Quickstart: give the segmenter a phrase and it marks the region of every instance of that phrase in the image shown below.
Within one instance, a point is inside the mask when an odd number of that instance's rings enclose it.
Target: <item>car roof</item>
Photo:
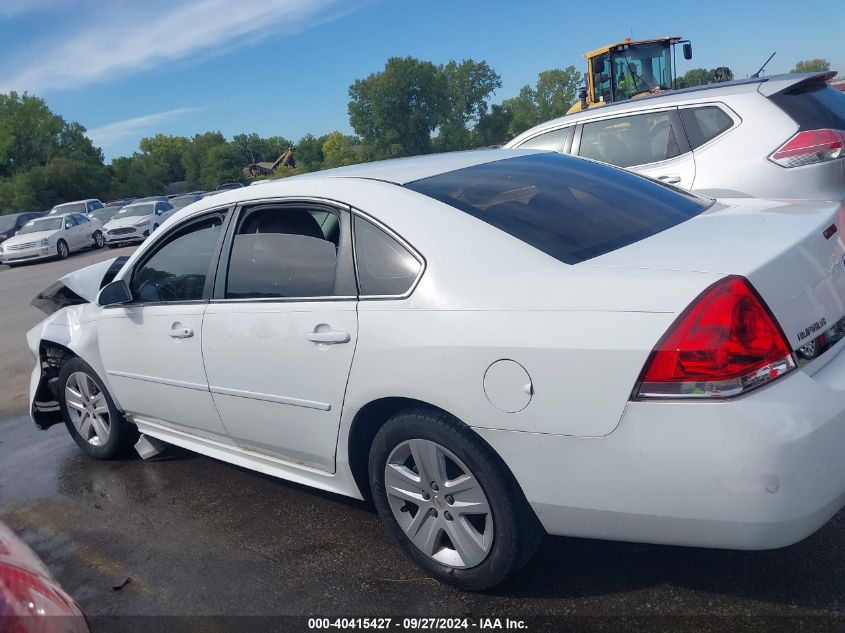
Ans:
[[[58,204],[53,207],[54,208],[74,204],[84,203],[98,201],[100,200],[92,198],[90,199],[84,199],[76,200]]]
[[[718,98],[732,94],[738,94],[758,91],[767,96],[808,80],[825,80],[832,74],[828,72],[817,73],[792,73],[755,78],[742,79],[672,90],[614,103],[603,106],[556,118],[537,125],[515,137],[508,145],[518,139],[521,141],[541,130],[554,128],[567,124],[595,118],[600,119],[614,114],[643,109],[655,108],[667,105],[674,105],[706,98]]]
[[[477,165],[534,153],[538,150],[496,149],[483,149],[426,155],[365,163],[305,174],[268,183],[267,188],[282,180],[320,178],[359,178],[383,181],[401,185],[437,175]]]
[[[157,202],[161,202],[161,200],[153,199],[147,200],[140,200],[132,202],[123,206],[122,208],[125,208],[144,205],[147,206],[153,204]]]

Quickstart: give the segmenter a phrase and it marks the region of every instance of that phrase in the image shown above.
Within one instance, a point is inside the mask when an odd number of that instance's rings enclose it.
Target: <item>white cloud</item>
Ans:
[[[72,89],[188,58],[194,60],[238,46],[252,44],[268,36],[284,36],[304,30],[316,23],[349,11],[349,3],[336,0],[255,0],[235,3],[230,0],[185,0],[181,2],[136,2],[121,0],[98,11],[90,10],[91,19],[85,28],[61,31],[44,45],[37,45],[38,55],[25,51],[0,71],[0,93],[13,90],[40,93],[50,90]],[[11,0],[9,11],[25,6],[21,0]]]
[[[133,139],[143,136],[145,132],[155,130],[162,124],[202,109],[200,108],[178,108],[167,111],[142,116],[111,123],[94,129],[88,130],[87,135],[96,145],[102,148],[112,147],[128,139]]]

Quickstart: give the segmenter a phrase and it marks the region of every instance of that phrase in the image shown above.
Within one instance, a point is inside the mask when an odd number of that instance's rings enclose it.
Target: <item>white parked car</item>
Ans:
[[[59,215],[51,215],[30,220],[12,237],[0,244],[0,261],[11,266],[33,260],[56,257],[64,259],[73,251],[89,248],[101,248],[104,243],[101,222],[76,212]]]
[[[49,211],[48,215],[56,215],[70,213],[88,214],[104,207],[103,203],[98,199],[85,199],[61,204],[55,206]]]
[[[106,243],[110,248],[123,244],[143,241],[175,212],[172,203],[160,201],[133,202],[119,210],[104,226],[104,231]]]
[[[65,278],[59,302],[46,292],[35,302],[52,315],[27,334],[37,362],[31,381],[31,415],[41,429],[63,421],[79,446],[93,458],[114,458],[134,444],[147,457],[165,442],[291,481],[358,498],[371,496],[391,533],[416,564],[442,581],[477,590],[501,582],[530,558],[543,532],[560,535],[739,549],[776,548],[801,540],[821,526],[845,504],[845,356],[841,334],[845,307],[844,210],[836,203],[700,198],[608,165],[550,152],[488,150],[365,164],[277,181],[208,197],[173,216],[126,261],[105,262]],[[795,349],[824,334],[829,344],[815,360],[798,359]]]

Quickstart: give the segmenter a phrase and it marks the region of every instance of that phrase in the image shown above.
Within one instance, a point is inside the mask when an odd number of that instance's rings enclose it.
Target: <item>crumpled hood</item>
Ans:
[[[65,275],[35,297],[30,304],[49,315],[67,306],[85,303],[95,303],[100,290],[103,286],[112,281],[128,259],[126,255],[100,262]]]

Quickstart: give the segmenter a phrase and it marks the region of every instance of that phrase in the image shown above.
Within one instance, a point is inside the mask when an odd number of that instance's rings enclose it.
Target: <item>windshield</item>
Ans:
[[[0,233],[5,233],[10,230],[14,229],[16,222],[16,216],[0,216]]]
[[[155,203],[151,203],[147,204],[143,204],[131,205],[122,209],[115,214],[114,219],[120,219],[125,217],[144,216],[152,215],[155,210]]]
[[[626,49],[613,52],[611,60],[612,76],[615,86],[615,100],[626,100],[636,95],[662,89],[667,90],[672,88],[671,73],[670,44],[656,43],[633,45]]]
[[[115,206],[113,207],[108,207],[92,212],[89,217],[93,219],[96,219],[102,222],[105,222],[112,218],[119,210],[120,207]]]
[[[634,243],[686,221],[712,205],[713,201],[601,163],[548,152],[512,158],[465,168],[409,183],[405,187],[436,199],[495,227],[566,264],[576,264]]]
[[[56,206],[50,211],[50,215],[54,215],[58,213],[86,213],[86,206],[84,202],[78,203],[70,203]]]
[[[200,196],[184,196],[182,197],[176,197],[170,201],[175,209],[180,209],[198,200]]]
[[[53,231],[62,229],[64,218],[62,217],[56,217],[54,218],[45,218],[33,220],[22,227],[18,233],[19,235],[44,231]]]

